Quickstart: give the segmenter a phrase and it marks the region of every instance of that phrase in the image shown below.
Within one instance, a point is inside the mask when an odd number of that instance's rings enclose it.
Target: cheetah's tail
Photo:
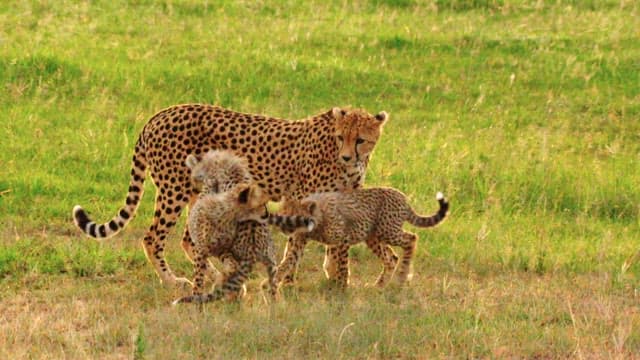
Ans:
[[[268,220],[268,224],[277,226],[286,234],[294,233],[299,230],[303,230],[303,232],[312,232],[316,225],[313,219],[307,217],[295,215],[290,216],[274,214],[270,214]]]
[[[144,190],[143,184],[145,179],[147,166],[141,137],[139,138],[136,146],[136,150],[133,157],[130,183],[126,200],[126,203],[110,221],[102,224],[98,224],[91,220],[86,212],[80,205],[76,205],[73,209],[73,218],[76,226],[86,234],[91,237],[99,239],[111,237],[116,234],[126,226],[130,220],[134,217]]]
[[[440,206],[438,210],[435,214],[426,217],[416,214],[415,211],[411,210],[411,216],[406,220],[415,226],[420,227],[431,227],[435,226],[441,222],[445,219],[448,213],[449,207],[449,203],[441,192],[438,192],[436,198],[438,201]]]

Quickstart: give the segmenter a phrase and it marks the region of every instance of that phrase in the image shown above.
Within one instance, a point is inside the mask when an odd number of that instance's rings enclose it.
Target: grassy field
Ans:
[[[0,2],[0,337],[0,358],[181,358],[640,358],[640,265],[634,256],[640,249],[640,5],[630,0],[517,0],[225,1],[9,1]],[[124,200],[129,179],[130,161],[137,135],[149,117],[164,107],[185,102],[216,103],[236,110],[298,119],[345,104],[391,115],[369,168],[366,183],[401,188],[421,213],[436,209],[435,192],[442,191],[452,200],[450,219],[435,230],[418,232],[421,238],[410,285],[379,290],[370,286],[382,265],[363,246],[352,249],[352,285],[344,295],[332,290],[321,272],[323,249],[316,244],[308,245],[297,285],[284,291],[278,304],[266,304],[258,285],[265,276],[260,267],[249,283],[248,296],[241,303],[172,308],[169,302],[187,290],[163,288],[139,245],[152,214],[153,186],[149,180],[137,217],[122,234],[101,244],[82,236],[71,223],[71,208],[81,203],[98,221],[109,220]],[[180,274],[190,274],[191,268],[179,247],[179,233],[170,238],[169,261]],[[277,235],[277,246],[283,248],[284,237]]]

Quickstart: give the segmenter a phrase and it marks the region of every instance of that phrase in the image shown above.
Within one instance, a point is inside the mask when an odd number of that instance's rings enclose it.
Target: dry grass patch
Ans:
[[[418,259],[416,272],[410,284],[404,287],[391,286],[383,290],[367,286],[380,269],[376,259],[361,256],[353,263],[354,272],[351,287],[344,295],[333,289],[319,270],[322,252],[312,247],[307,253],[298,286],[285,289],[277,303],[268,305],[259,288],[261,274],[250,280],[248,296],[239,303],[216,303],[203,306],[170,306],[170,301],[185,291],[162,288],[149,268],[132,269],[132,276],[123,274],[105,277],[32,276],[6,284],[1,303],[0,331],[6,335],[0,341],[0,356],[15,358],[155,358],[162,357],[188,359],[204,358],[346,358],[433,357],[600,358],[631,358],[640,351],[639,318],[637,290],[613,285],[610,277],[603,273],[572,275],[554,273],[543,275],[519,272],[477,274],[468,270],[441,270],[446,265],[434,259]]]

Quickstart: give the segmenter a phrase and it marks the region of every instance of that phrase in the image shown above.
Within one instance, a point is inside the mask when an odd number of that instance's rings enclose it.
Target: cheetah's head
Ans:
[[[217,193],[229,190],[237,184],[250,181],[251,177],[248,168],[247,160],[243,157],[239,157],[232,152],[224,150],[212,150],[202,155],[188,155],[185,162],[187,167],[191,170],[191,175],[192,183],[197,190],[206,193]]]
[[[323,212],[319,203],[322,203],[322,199],[315,196],[315,194],[312,194],[299,202],[293,206],[294,212],[299,215],[309,218],[313,221],[314,227],[322,226],[323,222]]]
[[[366,161],[373,150],[381,134],[383,126],[388,118],[388,114],[383,111],[375,115],[371,115],[365,111],[356,109],[344,109],[336,107],[331,111],[336,120],[335,125],[335,135],[336,143],[339,149],[338,160],[346,165],[354,165]]]
[[[261,189],[258,185],[252,184],[241,184],[232,190],[236,213],[236,222],[251,220],[266,223],[269,216],[266,205],[269,200],[268,194]]]

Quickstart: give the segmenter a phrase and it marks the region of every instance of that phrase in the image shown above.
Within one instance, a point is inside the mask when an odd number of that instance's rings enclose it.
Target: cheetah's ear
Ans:
[[[346,115],[347,111],[338,107],[334,107],[332,110],[332,113],[335,119],[338,120],[342,120],[342,118]]]
[[[251,207],[256,207],[265,203],[269,200],[266,195],[260,186],[255,185],[242,184],[237,186],[240,188],[238,198],[238,202],[241,204],[247,204]]]
[[[195,156],[197,155],[189,154],[186,159],[185,162],[186,166],[190,169],[192,169],[202,160]]]
[[[253,185],[250,190],[249,199],[250,205],[255,208],[256,207],[264,205],[268,202],[269,198],[267,193],[263,190],[263,188],[257,185]]]
[[[240,189],[238,197],[238,201],[240,204],[244,204],[248,203],[250,198],[251,192],[251,188],[249,185],[243,184],[238,186]]]
[[[384,111],[381,111],[381,112],[375,115],[376,120],[382,122],[386,121],[388,117],[388,113]]]

